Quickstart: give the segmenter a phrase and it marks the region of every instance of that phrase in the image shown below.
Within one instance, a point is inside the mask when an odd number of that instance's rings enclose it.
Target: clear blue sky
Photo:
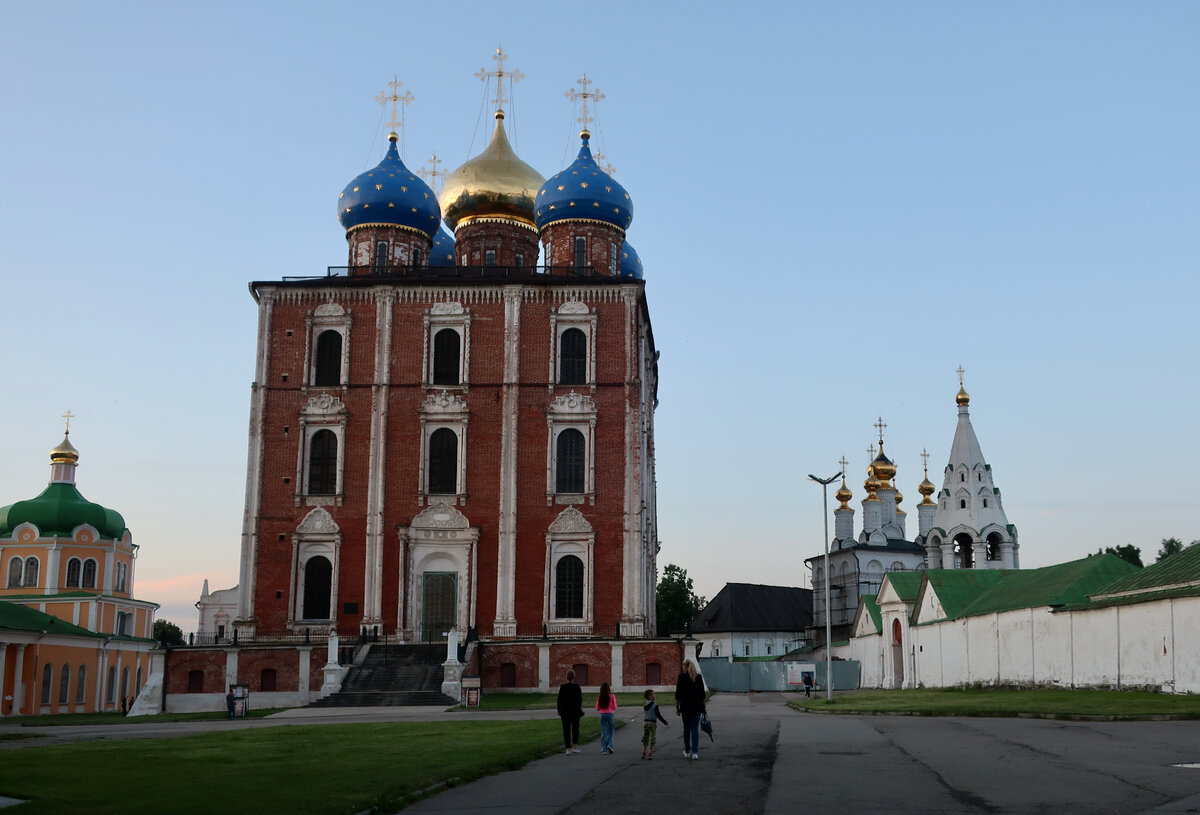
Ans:
[[[1200,538],[1194,468],[1199,459],[1195,320],[1200,233],[1199,3],[954,3],[352,3],[7,3],[0,14],[0,257],[7,304],[1,324],[8,432],[0,436],[0,504],[36,495],[48,478],[48,451],[61,439],[62,413],[72,409],[82,493],[123,513],[140,547],[136,591],[188,630],[203,578],[219,589],[236,583],[256,314],[246,281],[318,273],[347,259],[334,204],[345,182],[383,156],[385,128],[375,97],[395,74],[417,98],[406,110],[405,161],[417,170],[434,150],[453,168],[480,149],[489,126],[479,71],[500,42],[523,74],[508,121],[518,153],[547,177],[572,160],[578,141],[566,92],[585,71],[603,94],[594,137],[636,204],[629,239],[642,255],[661,366],[657,448],[661,563],[681,564],[709,598],[727,581],[808,585],[802,559],[821,551],[821,492],[805,474],[832,475],[845,454],[857,503],[878,415],[911,512],[925,447],[938,485],[955,426],[956,367],[964,366],[975,428],[1020,536],[1022,566],[1047,565],[1132,542],[1151,560],[1162,537]]]

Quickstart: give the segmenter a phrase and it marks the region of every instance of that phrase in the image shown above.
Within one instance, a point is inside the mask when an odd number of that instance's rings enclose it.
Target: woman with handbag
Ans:
[[[699,674],[694,663],[689,659],[685,659],[682,665],[682,670],[677,680],[675,695],[676,714],[682,716],[684,747],[684,757],[698,761],[699,729],[701,717],[706,714],[706,691],[703,676]]]

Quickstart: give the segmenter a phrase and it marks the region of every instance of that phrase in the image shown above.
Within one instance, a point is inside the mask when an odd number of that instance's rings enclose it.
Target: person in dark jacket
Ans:
[[[678,678],[675,692],[676,714],[682,716],[683,723],[684,757],[698,761],[699,727],[701,716],[706,713],[706,690],[703,678],[698,672],[694,663],[689,658],[682,663],[682,670]]]
[[[580,686],[574,682],[575,674],[574,670],[567,670],[567,682],[561,685],[557,697],[557,711],[561,721],[566,755],[578,753],[579,729],[580,718],[583,714],[582,705],[582,691]]]

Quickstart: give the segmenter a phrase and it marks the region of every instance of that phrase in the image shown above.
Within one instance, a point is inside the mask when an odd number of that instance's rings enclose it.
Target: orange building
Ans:
[[[51,453],[51,481],[39,496],[0,508],[0,562],[5,572],[0,594],[0,712],[1,716],[57,713],[126,710],[149,676],[153,620],[157,604],[133,599],[136,547],[120,513],[84,499],[74,484],[79,455],[69,441],[69,434]]]

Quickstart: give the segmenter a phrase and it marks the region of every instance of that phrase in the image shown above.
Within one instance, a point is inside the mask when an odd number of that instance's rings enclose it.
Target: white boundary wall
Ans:
[[[1200,596],[1053,614],[1048,607],[1025,609],[909,627],[910,642],[906,644],[905,686],[949,687],[972,684],[1047,685],[1069,687],[1141,688],[1200,694]],[[847,651],[862,667],[862,687],[884,687],[886,661],[891,659],[890,644],[885,636],[874,634],[853,639]]]

